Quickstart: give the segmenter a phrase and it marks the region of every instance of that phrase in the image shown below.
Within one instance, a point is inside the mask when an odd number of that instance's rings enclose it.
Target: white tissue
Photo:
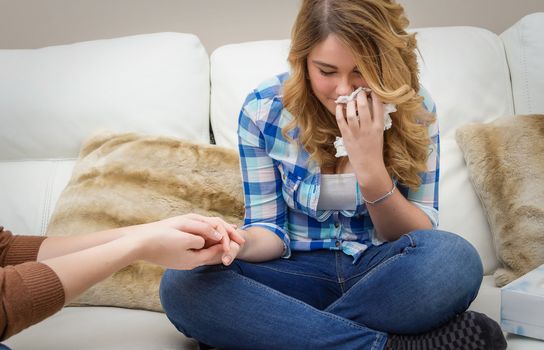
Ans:
[[[395,104],[387,103],[388,104],[384,104],[384,130],[387,130],[391,128],[392,126],[392,119],[389,114],[397,111],[396,106]]]
[[[343,140],[341,137],[336,137],[336,139],[334,143],[333,143],[336,150],[336,152],[335,157],[339,158],[340,157],[347,156],[347,152],[344,147]]]
[[[360,87],[355,90],[349,95],[341,96],[338,97],[335,101],[336,104],[343,103],[341,104],[346,104],[350,101],[354,100],[359,93],[360,92],[364,90],[366,92],[370,92],[371,90],[367,88],[361,87]]]

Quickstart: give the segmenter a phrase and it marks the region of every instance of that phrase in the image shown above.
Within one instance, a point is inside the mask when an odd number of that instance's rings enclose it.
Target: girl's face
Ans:
[[[357,68],[352,53],[334,34],[330,34],[327,38],[315,46],[311,51],[307,59],[307,63],[309,78],[313,92],[322,104],[334,115],[336,109],[336,105],[335,101],[339,96],[348,95],[360,86],[368,87],[368,85]]]

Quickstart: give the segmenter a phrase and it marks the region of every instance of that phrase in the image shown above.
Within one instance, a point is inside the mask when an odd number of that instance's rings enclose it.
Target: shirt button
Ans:
[[[335,244],[336,247],[340,247],[341,246],[341,242],[340,241],[336,241]]]

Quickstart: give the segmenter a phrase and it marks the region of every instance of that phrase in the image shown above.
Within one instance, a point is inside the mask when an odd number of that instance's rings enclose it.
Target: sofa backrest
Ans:
[[[483,210],[470,182],[461,152],[454,139],[455,129],[468,122],[483,122],[514,113],[508,68],[502,44],[498,36],[484,29],[469,27],[443,27],[416,30],[421,55],[419,59],[422,84],[429,90],[437,105],[441,134],[440,228],[460,234],[475,245],[483,258],[486,272],[492,271],[497,264],[489,228]],[[211,56],[211,121],[216,141],[219,145],[236,148],[236,125],[240,108],[246,96],[262,80],[288,70],[287,57],[289,40],[254,42],[223,46],[214,51]]]
[[[544,12],[527,15],[499,36],[503,40],[511,76],[515,110],[516,114],[544,114],[544,42],[542,34],[544,31]]]
[[[19,233],[44,233],[52,209],[60,192],[70,177],[73,160],[77,157],[82,141],[93,133],[105,130],[115,132],[137,132],[179,137],[209,144],[209,58],[198,38],[191,34],[159,33],[28,50],[0,50],[0,199],[0,223]]]

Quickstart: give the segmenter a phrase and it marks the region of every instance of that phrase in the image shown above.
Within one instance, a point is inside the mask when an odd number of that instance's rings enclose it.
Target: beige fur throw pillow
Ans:
[[[500,287],[544,263],[544,115],[529,115],[501,118],[489,124],[470,124],[457,129],[456,140],[463,152],[471,180],[485,210],[493,237],[498,258],[502,265],[495,273],[495,284]]]
[[[226,221],[238,224],[242,223],[244,207],[238,154],[233,150],[211,145],[199,145],[171,138],[142,136],[134,134],[98,135],[84,143],[69,183],[60,196],[47,231],[48,235],[73,235],[129,225],[149,222],[181,214],[192,212],[204,215],[223,217]],[[74,305],[104,305],[162,311],[157,291],[163,271],[162,267],[143,262],[138,262],[123,269],[104,281],[96,285],[74,301]]]

